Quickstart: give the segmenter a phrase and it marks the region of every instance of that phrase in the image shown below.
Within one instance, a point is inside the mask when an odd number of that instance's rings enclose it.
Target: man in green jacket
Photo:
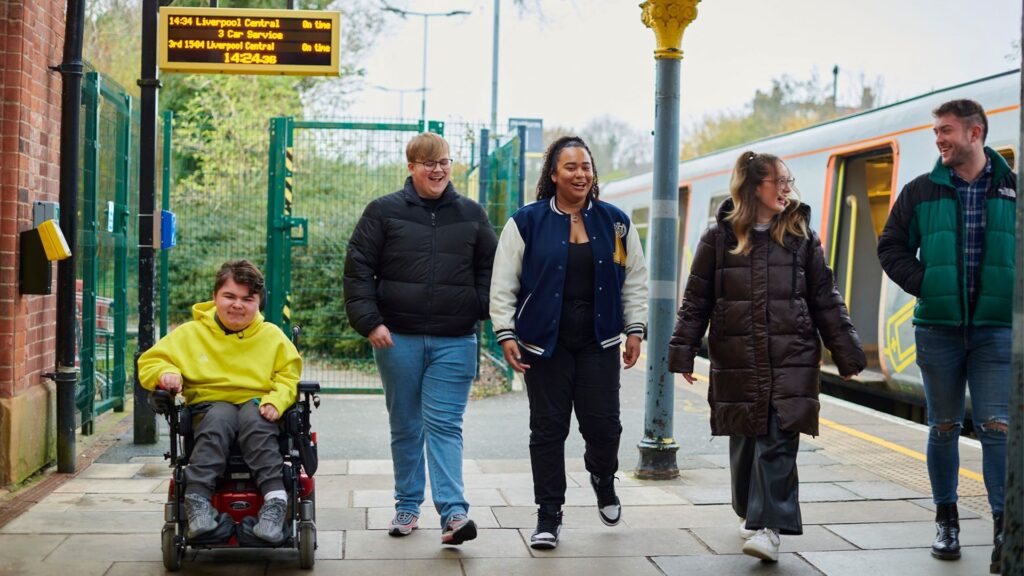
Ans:
[[[984,146],[988,125],[983,107],[971,100],[961,99],[944,103],[933,111],[935,137],[940,156],[933,170],[908,182],[895,202],[877,247],[880,262],[887,275],[904,290],[917,298],[914,317],[917,358],[924,384],[930,430],[927,451],[927,462],[936,510],[937,535],[932,547],[932,556],[945,560],[960,559],[957,487],[959,464],[958,442],[965,413],[965,389],[969,387],[974,428],[983,448],[983,474],[995,527],[991,571],[999,572],[1002,541],[1012,331],[1011,322],[1014,275],[1016,176],[1000,154]]]

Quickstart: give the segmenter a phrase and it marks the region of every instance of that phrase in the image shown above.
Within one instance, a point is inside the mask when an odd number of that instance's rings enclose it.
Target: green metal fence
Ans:
[[[131,96],[119,85],[95,71],[88,71],[82,86],[83,126],[79,229],[76,248],[80,254],[77,285],[77,320],[76,324],[80,377],[75,399],[83,433],[92,433],[94,417],[108,410],[123,411],[125,404],[125,392],[129,374],[126,361],[135,345],[137,318],[137,290],[129,278],[137,278],[137,253],[135,224],[138,204],[137,175],[131,159],[138,157],[137,138],[139,124]]]
[[[178,217],[177,246],[169,255],[168,303],[162,317],[171,327],[191,318],[190,305],[209,298],[214,270],[227,258],[249,258],[266,273],[268,293],[264,316],[287,330],[292,326],[301,326],[300,349],[304,357],[304,379],[318,380],[327,393],[380,393],[381,387],[368,342],[350,328],[344,311],[343,272],[347,241],[367,202],[401,188],[408,174],[404,150],[409,139],[424,128],[422,124],[381,120],[302,121],[283,117],[271,119],[270,129],[235,130],[230,133],[174,131],[174,172],[165,167],[165,183],[173,182],[168,203]],[[493,224],[501,226],[520,201],[521,172],[516,154],[521,154],[519,144],[505,143],[490,154],[479,124],[429,122],[427,128],[446,137],[454,162],[452,180],[461,193],[480,199],[480,180],[475,178],[482,153],[493,177],[483,183]],[[216,162],[211,139],[229,138],[236,157],[253,159],[245,164]],[[165,153],[172,131],[165,127]],[[484,334],[481,341],[493,342],[493,335]]]

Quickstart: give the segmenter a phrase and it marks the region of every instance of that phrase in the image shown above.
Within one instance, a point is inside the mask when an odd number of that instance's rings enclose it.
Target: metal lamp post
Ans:
[[[700,0],[648,0],[641,4],[643,24],[655,31],[657,46],[654,54],[656,62],[656,111],[654,177],[649,246],[650,252],[648,356],[644,437],[639,444],[638,477],[648,479],[666,479],[678,476],[676,456],[678,445],[673,438],[674,378],[668,371],[667,355],[675,314],[677,288],[678,170],[680,145],[679,122],[681,42],[684,30],[697,16],[696,6]]]
[[[430,17],[450,17],[464,15],[470,15],[469,11],[461,10],[457,10],[445,12],[422,12],[410,11],[384,4],[383,6],[386,11],[392,12],[404,18],[408,16],[418,16],[423,18],[423,48],[421,89],[422,93],[421,104],[421,121],[426,127],[426,106],[427,72],[428,22]]]

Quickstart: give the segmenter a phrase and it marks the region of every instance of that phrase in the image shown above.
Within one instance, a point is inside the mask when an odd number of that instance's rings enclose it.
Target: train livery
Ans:
[[[990,123],[986,145],[1001,153],[1016,170],[1020,125],[1020,73],[1019,69],[939,90],[879,108],[793,132],[762,139],[682,162],[679,166],[678,218],[679,294],[683,291],[697,242],[722,201],[729,196],[729,180],[735,160],[742,149],[781,156],[796,179],[796,190],[801,200],[812,207],[812,225],[819,231],[827,260],[834,271],[838,288],[846,300],[869,359],[869,368],[850,386],[873,396],[917,406],[924,404],[921,376],[917,366],[912,318],[915,299],[889,280],[882,271],[876,254],[877,242],[897,194],[908,181],[932,169],[938,157],[932,130],[932,110],[945,101],[960,98],[976,99],[985,109]],[[602,185],[601,199],[614,203],[630,215],[645,244],[651,213],[652,173]],[[836,371],[826,360],[824,373]]]

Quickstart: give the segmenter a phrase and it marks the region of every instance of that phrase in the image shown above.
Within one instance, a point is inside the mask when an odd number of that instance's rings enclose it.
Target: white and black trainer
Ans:
[[[544,550],[548,550],[556,548],[560,533],[562,522],[562,512],[557,508],[548,508],[541,506],[538,511],[538,521],[536,531],[531,535],[530,544],[531,548]]]

